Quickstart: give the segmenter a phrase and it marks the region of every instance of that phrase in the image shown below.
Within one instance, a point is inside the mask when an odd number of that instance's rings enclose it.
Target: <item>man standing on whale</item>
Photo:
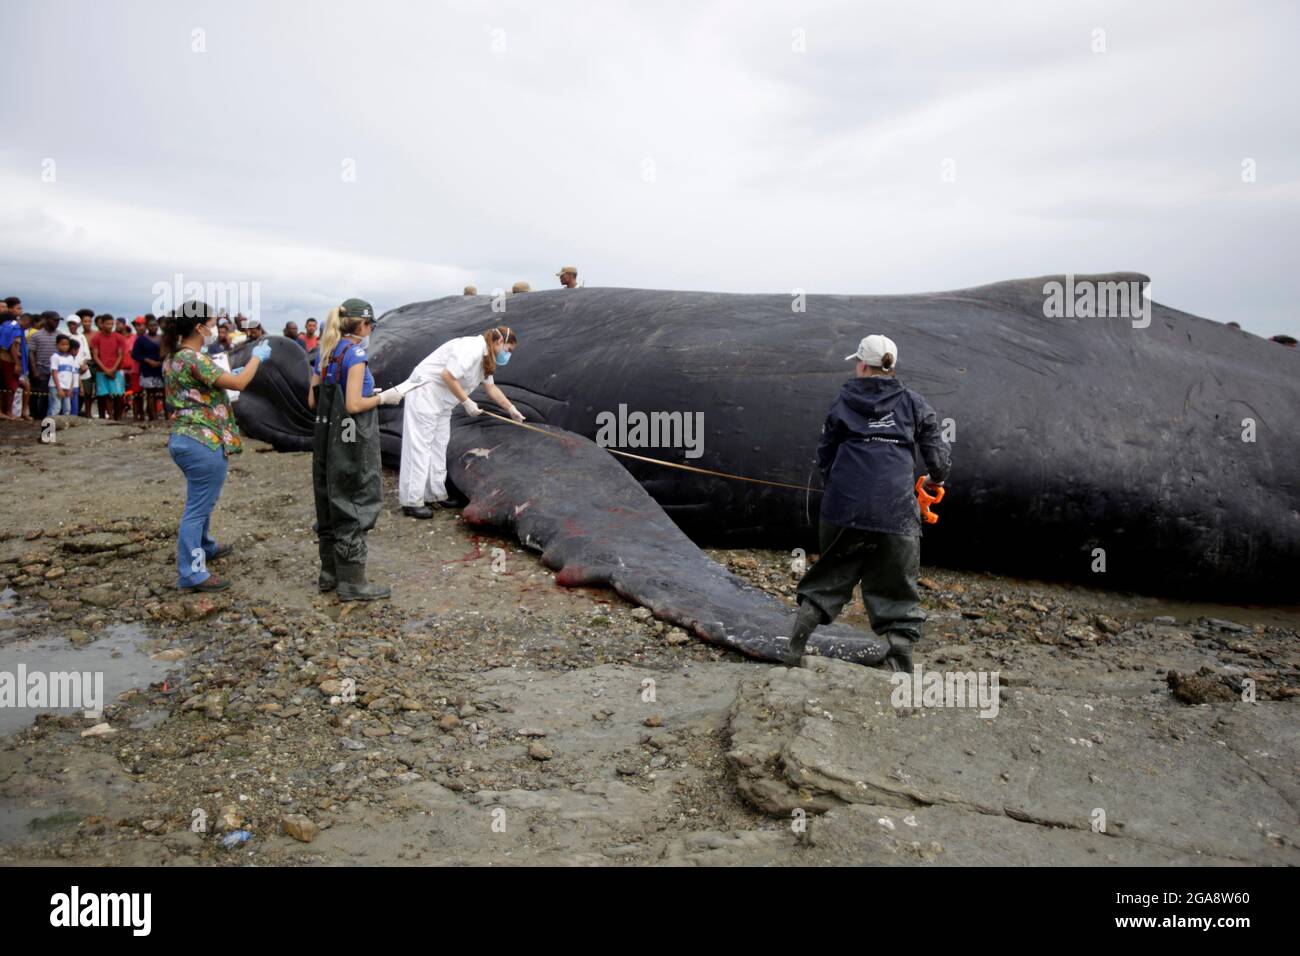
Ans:
[[[913,484],[917,451],[928,469],[927,488],[933,490],[944,483],[950,469],[951,449],[940,430],[936,414],[922,396],[895,380],[898,346],[884,335],[869,335],[846,360],[856,360],[856,378],[846,383],[828,412],[818,450],[818,464],[825,482],[819,522],[820,558],[802,577],[797,589],[798,611],[787,649],[786,664],[797,666],[813,629],[836,618],[859,586],[874,632],[891,644],[886,664],[896,671],[912,672],[911,648],[920,638],[925,615],[920,607],[918,590],[921,520]]]

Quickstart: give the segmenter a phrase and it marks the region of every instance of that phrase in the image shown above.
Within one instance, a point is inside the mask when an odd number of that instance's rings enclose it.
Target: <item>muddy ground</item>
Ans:
[[[102,670],[108,685],[103,716],[0,709],[0,863],[172,864],[911,864],[1300,863],[1300,609],[1209,606],[927,568],[923,584],[931,621],[917,663],[928,670],[999,672],[998,715],[988,720],[969,708],[894,707],[888,674],[812,657],[798,670],[754,662],[704,644],[605,591],[560,589],[540,560],[511,540],[471,532],[452,511],[423,522],[401,517],[386,473],[387,510],[370,538],[372,578],[394,585],[392,602],[349,606],[317,593],[308,456],[278,454],[253,441],[234,462],[212,528],[237,550],[218,567],[236,586],[212,597],[174,591],[175,532],[184,486],[165,450],[166,427],[81,421],[42,445],[35,424],[0,423],[0,671]],[[723,550],[712,555],[758,586],[790,601],[796,578],[785,553]],[[846,621],[867,626],[858,601]]]

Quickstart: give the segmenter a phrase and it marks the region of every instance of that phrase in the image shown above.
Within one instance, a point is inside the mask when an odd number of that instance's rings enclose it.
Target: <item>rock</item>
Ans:
[[[547,731],[543,729],[535,727],[522,727],[517,732],[520,736],[527,737],[543,737],[547,736]]]
[[[446,714],[439,720],[438,725],[443,731],[451,731],[460,726],[461,722],[460,718],[453,714]]]
[[[80,736],[83,738],[100,737],[106,736],[117,732],[116,729],[111,727],[106,721],[95,725],[81,732]]]
[[[675,627],[669,630],[666,637],[666,642],[670,645],[677,646],[691,642],[691,637],[683,628]]]
[[[1185,704],[1201,704],[1211,702],[1225,702],[1239,700],[1241,696],[1224,682],[1221,676],[1208,667],[1203,667],[1195,674],[1184,675],[1174,670],[1169,671],[1166,677],[1166,683],[1175,699]]]
[[[1103,633],[1109,635],[1115,635],[1120,633],[1123,629],[1121,624],[1113,619],[1105,615],[1097,615],[1094,620],[1095,626]]]
[[[645,718],[642,722],[644,726],[653,728],[662,726],[662,717],[658,715],[652,715]]]
[[[45,572],[44,577],[47,580],[54,580],[60,578],[66,574],[66,570],[62,567],[54,567]]]
[[[131,544],[130,539],[124,534],[105,532],[94,532],[66,539],[61,546],[66,550],[75,553],[97,553],[115,550]]]
[[[632,617],[638,620],[649,620],[652,616],[652,612],[650,609],[643,607],[636,607],[631,613]]]
[[[1157,616],[1152,619],[1154,624],[1165,626],[1173,626],[1177,623],[1175,618],[1171,616]]]
[[[79,596],[82,602],[98,607],[113,607],[122,601],[124,596],[121,590],[111,585],[100,585],[81,591]]]
[[[320,683],[319,688],[320,692],[327,697],[341,694],[343,687],[342,682],[337,679],[326,679]]]
[[[304,843],[311,843],[319,833],[319,827],[310,819],[304,815],[297,814],[283,816],[281,823],[284,832],[297,841]]]
[[[1204,618],[1205,625],[1220,630],[1236,633],[1250,632],[1251,628],[1232,621],[1222,619],[1210,618]]]
[[[533,759],[539,761],[548,761],[554,758],[554,753],[551,748],[539,741],[533,741],[528,748],[528,756]]]
[[[221,808],[216,821],[216,828],[218,832],[226,832],[239,831],[243,824],[243,817],[237,805],[231,804]]]
[[[186,655],[183,650],[176,648],[170,648],[151,655],[151,660],[166,662],[175,662],[183,659]]]

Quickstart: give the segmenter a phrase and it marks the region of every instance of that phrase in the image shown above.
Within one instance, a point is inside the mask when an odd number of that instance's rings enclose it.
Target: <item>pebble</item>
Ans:
[[[291,814],[283,817],[281,823],[283,831],[295,840],[304,843],[311,843],[319,833],[319,828],[310,818],[300,814]]]
[[[535,741],[528,746],[528,755],[533,759],[539,761],[549,761],[554,757],[554,753],[551,748],[539,741]]]

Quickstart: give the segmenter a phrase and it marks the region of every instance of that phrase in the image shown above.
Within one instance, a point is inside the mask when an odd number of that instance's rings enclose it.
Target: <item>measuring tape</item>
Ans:
[[[822,493],[822,489],[737,475],[634,454],[610,448],[605,448],[609,453],[626,458],[662,466],[729,480],[736,480],[811,493]],[[483,409],[480,414],[557,439],[564,440],[563,436]]]

